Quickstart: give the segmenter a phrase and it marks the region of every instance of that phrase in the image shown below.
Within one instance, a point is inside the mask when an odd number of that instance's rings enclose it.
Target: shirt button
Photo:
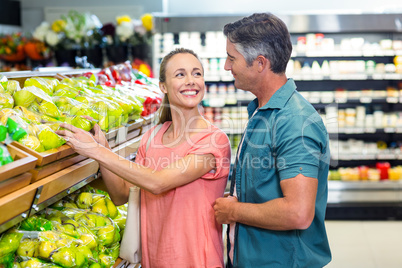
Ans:
[[[298,168],[301,170],[302,170],[302,167]]]

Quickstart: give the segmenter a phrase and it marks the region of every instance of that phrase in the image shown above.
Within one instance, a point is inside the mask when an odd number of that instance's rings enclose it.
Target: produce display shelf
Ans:
[[[68,145],[62,145],[61,147],[45,151],[46,152],[37,152],[15,141],[11,143],[11,144],[20,149],[37,158],[36,166],[43,166],[71,155],[75,153],[73,149]]]
[[[0,167],[0,182],[4,181],[29,171],[34,168],[37,160],[37,158],[25,152],[12,144],[8,144],[7,148],[10,154],[14,161],[5,165]],[[1,190],[1,185],[0,188]]]
[[[0,198],[0,229],[0,233],[10,228],[25,219],[75,191],[99,178],[99,164],[92,159],[84,158],[84,159],[65,168],[53,174],[6,195]],[[127,158],[136,153],[140,144],[142,136],[138,134],[137,136],[126,141],[113,148],[112,151],[122,157]],[[27,172],[22,174],[20,180],[31,180],[32,173]],[[58,165],[63,165],[63,161],[68,161],[68,158],[53,164]],[[138,128],[137,133],[141,132]],[[36,159],[33,157],[35,163]]]
[[[96,73],[100,71],[100,69],[80,69],[60,68],[54,67],[56,68],[44,68],[38,71],[23,71],[11,72],[7,72],[1,73],[4,75],[9,79],[15,80],[19,82],[22,87],[26,79],[33,77],[54,77],[58,75],[62,78],[66,77],[67,76],[79,76],[86,72],[89,72]]]
[[[32,176],[32,174],[28,172],[16,176],[0,182],[0,197],[2,197],[8,194],[18,190],[30,184]]]

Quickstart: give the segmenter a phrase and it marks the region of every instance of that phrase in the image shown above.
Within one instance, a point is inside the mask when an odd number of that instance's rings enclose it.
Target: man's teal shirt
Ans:
[[[234,256],[233,267],[306,267],[311,268],[324,266],[332,260],[324,223],[328,192],[327,183],[330,155],[328,134],[320,116],[311,104],[302,97],[296,90],[296,86],[293,80],[289,79],[286,84],[277,91],[265,105],[254,114],[258,106],[257,98],[249,104],[248,109],[250,119],[244,134],[244,139],[238,159],[235,165],[235,173],[236,193],[240,202],[255,203],[263,203],[283,196],[280,186],[281,180],[292,179],[299,174],[318,179],[318,187],[315,208],[315,215],[311,226],[305,230],[275,231],[240,224],[236,224]]]

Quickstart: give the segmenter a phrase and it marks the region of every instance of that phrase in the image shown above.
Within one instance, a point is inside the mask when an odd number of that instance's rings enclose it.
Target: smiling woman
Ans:
[[[134,185],[141,188],[141,227],[142,267],[193,267],[201,265],[205,267],[223,267],[223,251],[222,226],[216,223],[212,206],[217,197],[222,197],[227,183],[230,165],[230,145],[227,135],[204,119],[200,113],[199,106],[205,93],[204,72],[200,61],[193,51],[186,49],[175,49],[163,59],[160,69],[160,87],[165,94],[163,106],[161,106],[159,127],[154,127],[144,134],[137,152],[136,164],[121,158],[111,151],[98,125],[94,126],[94,135],[67,124],[59,125],[69,130],[57,131],[59,135],[69,138],[68,143],[79,154],[92,158],[99,162],[103,180],[114,203],[121,204],[127,202],[130,187]]]
[[[194,98],[198,97],[194,102],[198,101],[197,105],[200,103],[205,93],[205,83],[203,75],[204,71],[198,56],[191,50],[181,48],[173,51],[165,56],[160,66],[160,75],[159,73],[160,88],[165,94],[162,104],[160,115],[159,124],[172,120],[171,101],[176,102],[177,96],[175,98],[174,88],[176,88],[177,93],[181,94],[183,98],[181,100],[191,107],[192,103],[188,103],[189,97]],[[167,88],[172,88],[172,92],[168,92]],[[169,61],[174,57],[175,61]],[[178,102],[173,105],[180,105]]]

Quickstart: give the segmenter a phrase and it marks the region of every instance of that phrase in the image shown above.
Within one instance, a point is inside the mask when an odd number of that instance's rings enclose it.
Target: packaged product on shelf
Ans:
[[[15,121],[8,117],[7,121],[7,125],[5,127],[0,121],[0,166],[2,166],[7,164],[13,162],[13,158],[11,156],[5,144],[10,144],[13,140],[18,141],[20,140],[27,135],[26,131],[18,125]]]
[[[15,258],[15,253],[17,250],[20,244],[23,234],[15,232],[13,229],[2,234],[0,234],[0,267],[4,267],[6,268],[13,267],[13,263]]]
[[[7,148],[4,144],[0,142],[0,166],[3,166],[9,163],[13,162],[13,160]]]

